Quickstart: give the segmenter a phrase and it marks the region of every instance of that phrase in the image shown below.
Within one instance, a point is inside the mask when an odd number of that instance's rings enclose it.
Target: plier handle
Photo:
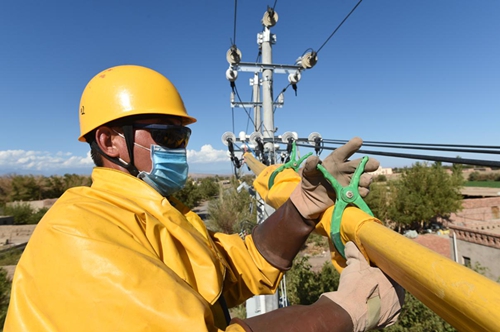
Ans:
[[[291,168],[295,170],[297,172],[302,162],[311,155],[312,155],[312,152],[309,153],[302,157],[297,160],[296,143],[294,140],[292,143],[292,149],[290,155],[290,160],[280,166],[273,172],[269,178],[268,183],[268,188],[271,189],[274,184],[275,177],[282,171],[286,169]]]
[[[345,258],[344,250],[345,246],[342,242],[340,234],[340,228],[343,214],[346,207],[350,204],[356,206],[373,217],[372,212],[359,193],[358,189],[360,177],[369,158],[364,156],[355,171],[348,186],[342,187],[334,177],[320,164],[317,165],[318,170],[322,172],[325,178],[332,186],[336,194],[336,200],[331,222],[330,233],[332,241],[339,253]]]

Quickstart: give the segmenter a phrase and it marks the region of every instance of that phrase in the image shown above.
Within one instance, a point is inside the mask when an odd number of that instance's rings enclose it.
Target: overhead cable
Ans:
[[[235,0],[234,11],[234,19],[233,32],[233,36],[232,45],[236,45],[236,30],[237,12],[237,0]]]
[[[273,11],[275,11],[276,3],[277,5],[277,0],[275,0],[274,4],[272,8]]]
[[[246,113],[248,118],[252,123],[255,129],[255,124],[249,112],[246,108],[247,107],[242,107]],[[238,90],[236,86],[236,84],[234,84],[234,90],[239,101],[242,103],[242,100],[239,94]]]
[[[316,52],[316,54],[318,54],[320,50],[324,47],[337,31],[349,17],[356,9],[362,1],[363,0],[360,0],[349,13],[337,27],[332,33],[321,46]]]
[[[411,154],[390,152],[379,151],[363,150],[358,150],[358,153],[361,153],[371,155],[376,155],[393,157],[411,159],[431,161],[444,162],[458,164],[493,167],[500,168],[500,162],[498,161],[484,160],[455,157],[432,156],[415,154]],[[312,148],[311,144],[303,144],[297,143],[297,146]],[[323,146],[323,149],[330,150],[335,150],[335,147],[329,147]],[[481,152],[473,151],[479,153]]]
[[[246,107],[243,107],[243,108],[246,113],[249,120],[251,121],[254,128],[256,127],[255,123]],[[235,83],[233,88],[237,97],[241,104],[242,103],[243,103],[237,88]],[[263,130],[267,130],[263,123],[260,123],[261,128],[260,126],[258,129],[258,131],[260,131],[262,126],[262,128]],[[274,143],[274,137],[272,140],[273,140]]]
[[[367,141],[363,141],[363,144],[367,143],[380,144],[400,145],[417,146],[428,146],[451,147],[474,148],[498,149],[500,149],[500,146],[480,145],[470,145],[452,144],[448,144],[426,143],[419,143],[397,142],[389,142]],[[348,140],[332,139],[322,139],[326,142],[341,142],[338,144],[343,144],[348,142]]]
[[[284,94],[288,88],[289,87],[293,84],[289,83],[286,87],[281,90],[280,94],[278,94],[278,97],[277,95],[274,101],[276,103],[280,97],[280,95]],[[274,106],[273,111],[273,115],[275,114],[277,107],[278,106]]]
[[[411,143],[404,143],[376,142],[364,141],[363,146],[381,147],[385,148],[402,149],[425,150],[437,151],[456,152],[470,153],[491,154],[500,154],[500,150],[485,150],[480,148],[492,149],[500,149],[500,147],[492,146],[479,146],[469,145],[465,147],[479,148],[480,149],[472,149],[464,148],[460,145],[442,144],[433,144]],[[337,144],[344,144],[348,141],[344,140],[332,140],[324,139],[324,143]],[[454,148],[442,148],[439,146],[451,146]]]

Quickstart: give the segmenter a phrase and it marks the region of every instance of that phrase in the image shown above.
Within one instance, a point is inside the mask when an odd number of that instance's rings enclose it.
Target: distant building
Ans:
[[[499,209],[500,203],[500,198],[496,197],[492,198],[472,199],[464,199],[463,204],[464,210],[451,216],[452,222],[448,224],[450,231],[450,242],[452,259],[461,264],[474,268],[485,268],[484,272],[485,276],[495,281],[500,280],[500,213]]]
[[[33,232],[37,225],[2,225],[0,228],[0,249],[2,249],[2,246],[9,246],[22,244],[28,242]]]
[[[393,173],[393,172],[392,168],[385,168],[379,167],[376,171],[372,172],[368,173],[370,174],[375,175],[392,175]]]
[[[496,196],[496,197],[479,198],[465,199],[462,202],[462,211],[455,213],[451,214],[450,219],[453,223],[453,224],[458,225],[470,222],[479,221],[490,221],[500,219],[500,197]],[[479,195],[485,195],[486,191],[484,193],[480,191],[477,197],[483,197]],[[495,189],[497,191],[499,190]]]

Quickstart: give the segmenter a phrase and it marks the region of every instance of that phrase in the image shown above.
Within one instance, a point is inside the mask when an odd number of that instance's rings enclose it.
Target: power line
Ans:
[[[255,129],[255,124],[252,118],[251,117],[251,116],[246,108],[246,107],[243,106],[243,108],[246,113],[248,118],[252,123]],[[241,104],[242,102],[242,100],[239,94],[238,90],[236,86],[236,84],[234,84],[234,90],[237,96],[239,101],[240,101]]]
[[[486,166],[491,167],[500,168],[500,161],[483,160],[455,157],[432,156],[415,154],[400,153],[392,152],[377,151],[367,150],[358,150],[358,153],[362,153],[372,155],[376,155],[394,157],[401,158],[422,160],[431,161],[444,162],[458,164],[462,164],[478,166]],[[297,143],[296,145],[302,147],[313,148],[310,144]],[[335,147],[329,147],[323,146],[323,149],[330,150],[335,150]]]
[[[246,113],[248,118],[252,123],[255,129],[255,123],[246,107],[243,106],[243,108],[245,112]],[[237,97],[241,104],[242,103],[243,103],[237,88],[235,83],[234,85],[234,92],[235,92]],[[265,127],[264,123],[261,123],[262,129],[267,130],[266,125]],[[261,128],[258,128],[259,132]],[[274,143],[274,138],[272,140]],[[233,130],[234,132],[234,129]]]
[[[360,0],[349,13],[337,27],[332,33],[321,46],[316,53],[316,54],[324,47],[337,31],[349,17],[356,9],[362,1],[363,0]]]
[[[273,13],[275,10],[276,5],[278,0],[275,0],[274,4],[272,8]]]
[[[233,32],[233,36],[232,45],[236,45],[236,30],[237,12],[237,0],[235,0],[234,11],[234,17]]]
[[[372,143],[368,142],[363,142],[363,146],[382,147],[386,148],[401,149],[426,150],[438,151],[455,152],[471,153],[490,154],[500,154],[500,150],[469,149],[459,145],[432,144],[410,143],[391,143],[387,142],[383,143],[378,143],[376,142]],[[346,143],[348,141],[340,140],[323,140],[325,143],[342,144]],[[468,147],[480,147],[490,149],[500,149],[500,147],[488,146],[473,146],[469,145]],[[438,146],[453,146],[453,148],[442,148]]]
[[[403,149],[414,149],[432,151],[459,152],[481,154],[491,154],[496,155],[500,154],[500,146],[470,145],[446,144],[405,143],[378,142],[372,143],[367,143],[375,141],[364,141],[363,146],[383,147]],[[500,168],[500,161],[475,159],[458,157],[450,157],[402,153],[386,151],[358,150],[359,153],[409,159],[432,161],[488,167]],[[331,150],[335,150],[337,147],[325,146],[325,144],[336,144],[343,145],[349,140],[343,140],[321,139],[322,143],[321,149]],[[296,146],[308,148],[317,148],[310,144],[308,138],[296,138]],[[443,146],[450,146],[455,148],[445,149],[440,147]],[[272,140],[280,144],[287,144],[286,142]],[[387,143],[385,144],[376,144],[378,143]],[[409,146],[401,146],[403,144]],[[464,147],[468,147],[466,150]]]
[[[471,148],[475,148],[496,149],[500,149],[500,146],[480,145],[472,145],[450,144],[427,143],[419,143],[397,142],[388,142],[380,141],[382,142],[374,141],[363,141],[363,144],[367,143],[380,144],[400,145],[417,146],[427,146],[446,147],[450,147]],[[322,139],[326,142],[329,142],[333,143],[338,142],[338,144],[343,144],[348,142],[348,140],[332,139]]]

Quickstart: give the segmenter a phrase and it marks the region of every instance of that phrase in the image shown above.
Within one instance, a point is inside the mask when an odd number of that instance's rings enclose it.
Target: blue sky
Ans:
[[[150,67],[164,74],[177,86],[191,115],[197,118],[189,148],[188,158],[192,172],[230,174],[232,169],[220,137],[225,132],[253,132],[243,108],[230,108],[230,86],[224,75],[228,65],[225,55],[234,37],[234,1],[181,1],[145,0],[66,1],[2,0],[0,4],[0,174],[90,174],[92,167],[86,144],[78,142],[78,109],[80,96],[87,82],[102,69],[121,64],[136,64]],[[319,53],[318,65],[303,73],[296,96],[290,87],[285,94],[285,106],[276,110],[274,121],[278,134],[294,130],[301,138],[318,131],[324,138],[346,139],[356,136],[373,141],[489,145],[500,145],[500,2],[496,0],[471,1],[461,0],[364,0],[357,9]],[[278,37],[273,49],[273,63],[291,64],[309,48],[318,49],[358,1],[354,0],[317,0],[313,2],[278,0],[275,8],[280,20],[271,31]],[[263,30],[260,21],[268,5],[273,7],[275,0],[240,0],[237,7],[235,43],[242,52],[244,62],[255,62],[258,52],[255,35]],[[251,99],[250,74],[241,72],[236,83],[242,100]],[[376,156],[384,167],[408,166],[416,161]],[[286,76],[275,74],[274,90],[277,94],[288,84]],[[495,159],[495,157],[461,155],[465,158]]]

